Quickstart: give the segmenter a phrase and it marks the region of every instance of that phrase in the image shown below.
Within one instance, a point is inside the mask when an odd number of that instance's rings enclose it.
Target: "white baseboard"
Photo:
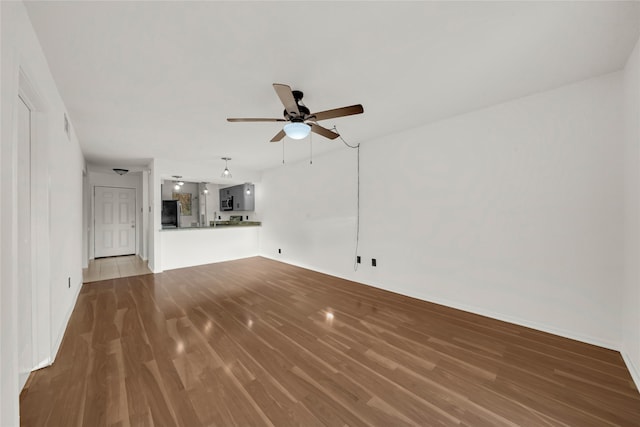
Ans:
[[[82,285],[82,281],[77,287],[76,291],[71,303],[68,308],[66,315],[65,313],[64,321],[59,331],[56,339],[51,350],[50,361],[49,365],[53,364],[57,355],[69,322],[72,313],[74,309],[77,302],[78,296],[83,284]]]
[[[260,255],[260,256],[277,261],[341,278],[346,280],[353,281],[377,288],[425,301],[434,303],[479,315],[529,328],[586,343],[613,350],[620,351],[620,343],[606,340],[597,337],[586,335],[555,327],[556,326],[531,321],[485,309],[481,307],[471,306],[448,300],[423,294],[418,294],[401,289],[393,289],[374,283],[369,283],[349,277],[344,276],[310,266],[276,258],[271,256]]]
[[[30,372],[26,373],[18,373],[18,389],[21,392],[26,384],[27,381],[30,374]]]
[[[27,382],[31,372],[47,367],[51,365],[50,359],[46,358],[35,366],[29,372],[25,373],[18,373],[18,388],[21,392],[22,391]]]
[[[150,260],[148,260],[147,265],[147,266],[151,272],[155,274],[162,273],[163,271],[162,269],[158,268],[155,267],[155,262],[153,262]]]
[[[50,366],[52,363],[51,358],[49,357],[47,358],[46,358],[37,364],[32,370],[33,371],[34,371]]]
[[[616,342],[600,339],[602,338],[582,334],[560,328],[550,325],[531,321],[513,316],[507,315],[482,308],[482,307],[471,306],[440,298],[425,298],[419,295],[407,295],[412,297],[457,309],[479,315],[525,327],[548,333],[570,339],[601,347],[616,351],[620,351],[620,344]]]
[[[623,359],[638,390],[640,390],[640,367],[635,364],[633,360],[623,348],[620,352]]]

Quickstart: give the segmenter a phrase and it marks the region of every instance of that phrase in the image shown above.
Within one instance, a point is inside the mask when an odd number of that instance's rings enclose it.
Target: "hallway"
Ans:
[[[89,267],[83,270],[83,283],[93,282],[97,281],[148,274],[152,274],[147,265],[147,261],[143,261],[139,256],[133,255],[122,256],[101,258],[89,261]]]

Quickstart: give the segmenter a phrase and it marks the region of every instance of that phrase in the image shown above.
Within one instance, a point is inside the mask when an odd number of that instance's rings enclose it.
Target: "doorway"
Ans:
[[[34,366],[33,355],[33,284],[32,227],[31,214],[32,210],[31,197],[31,157],[32,127],[32,110],[22,97],[18,95],[17,166],[18,189],[17,196],[17,210],[18,214],[17,223],[17,268],[18,290],[17,294],[18,304],[18,369],[20,388],[22,388]]]
[[[136,251],[136,234],[137,227],[135,215],[136,209],[136,190],[132,188],[108,187],[96,186],[94,190],[94,258],[128,255],[134,255]]]

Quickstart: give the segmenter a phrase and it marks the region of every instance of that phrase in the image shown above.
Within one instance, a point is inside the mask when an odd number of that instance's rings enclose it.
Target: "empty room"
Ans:
[[[632,1],[364,1],[22,1],[0,1],[0,176],[0,426],[640,426],[640,2]]]

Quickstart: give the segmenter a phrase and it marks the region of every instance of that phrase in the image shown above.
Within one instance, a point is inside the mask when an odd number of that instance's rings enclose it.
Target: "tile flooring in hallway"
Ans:
[[[117,278],[134,276],[152,273],[147,266],[147,261],[143,261],[139,256],[134,255],[121,256],[95,259],[89,262],[89,267],[83,270],[83,283],[112,279]]]

